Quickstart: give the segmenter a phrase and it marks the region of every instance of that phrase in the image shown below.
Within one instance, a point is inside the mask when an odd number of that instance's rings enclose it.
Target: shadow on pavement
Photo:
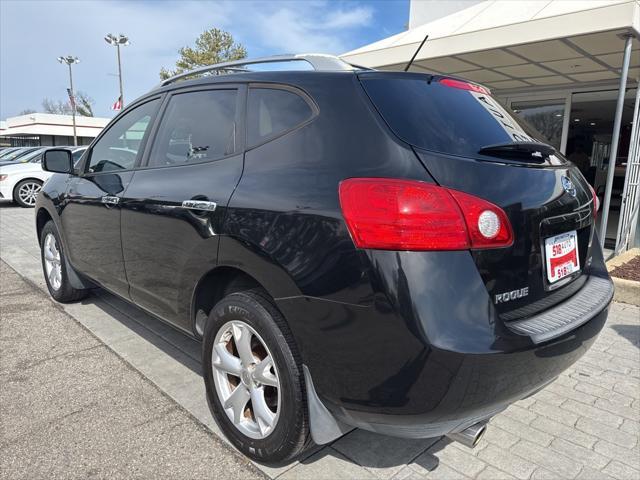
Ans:
[[[633,345],[640,348],[640,326],[636,325],[612,325],[612,329],[621,336],[627,340]]]
[[[201,343],[141,309],[99,288],[92,290],[92,294],[81,302],[84,305],[94,305],[128,329],[160,350],[197,374],[202,375],[200,356],[201,356]]]

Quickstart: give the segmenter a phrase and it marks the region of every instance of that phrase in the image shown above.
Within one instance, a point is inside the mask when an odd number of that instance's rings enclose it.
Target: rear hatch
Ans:
[[[540,135],[498,102],[482,87],[460,80],[424,74],[381,72],[366,72],[358,76],[369,97],[392,131],[400,138],[411,145],[419,158],[434,179],[442,186],[471,194],[489,201],[502,208],[509,218],[515,236],[513,246],[496,249],[473,250],[472,255],[498,313],[505,320],[515,320],[545,309],[575,293],[583,284],[589,269],[593,236],[593,198],[588,185],[577,168],[546,144]]]

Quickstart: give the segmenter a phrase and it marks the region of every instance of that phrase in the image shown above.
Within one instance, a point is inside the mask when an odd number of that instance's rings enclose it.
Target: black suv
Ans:
[[[604,325],[613,291],[594,228],[597,200],[579,170],[494,99],[484,87],[461,79],[421,73],[385,72],[356,68],[330,56],[308,55],[288,58],[312,63],[314,71],[246,71],[247,61],[204,68],[219,75],[170,79],[123,110],[92,143],[75,169],[68,150],[47,150],[44,168],[57,173],[45,184],[37,202],[36,219],[45,276],[51,295],[60,302],[79,300],[94,286],[105,288],[203,342],[203,370],[208,401],[218,425],[242,452],[257,460],[278,464],[296,457],[310,442],[327,443],[354,427],[390,435],[415,438],[447,435],[468,445],[477,443],[490,416],[547,385],[587,351]]]

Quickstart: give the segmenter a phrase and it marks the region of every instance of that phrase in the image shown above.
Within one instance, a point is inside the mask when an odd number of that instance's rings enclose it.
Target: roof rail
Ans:
[[[241,67],[254,64],[272,63],[294,61],[306,61],[317,71],[352,71],[363,67],[354,66],[335,56],[324,54],[286,54],[266,57],[225,62],[207,66],[178,74],[162,81],[159,86],[166,86],[180,79],[194,75],[210,72],[247,72],[251,70]]]

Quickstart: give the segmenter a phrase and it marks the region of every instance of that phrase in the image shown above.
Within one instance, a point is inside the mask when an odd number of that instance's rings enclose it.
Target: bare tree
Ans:
[[[26,115],[36,113],[36,110],[32,109],[25,109],[21,111],[20,111],[18,115]]]
[[[45,98],[42,102],[42,106],[45,113],[68,115],[72,115],[72,109],[69,101],[55,100]],[[93,99],[85,93],[81,91],[77,91],[75,94],[76,104],[76,113],[80,116],[93,117],[94,115],[92,108],[93,104],[95,103]]]
[[[92,107],[95,102],[93,99],[84,92],[80,91],[77,91],[75,97],[76,95],[76,111],[78,115],[88,117],[93,117],[94,115]]]
[[[44,98],[42,102],[42,107],[45,113],[55,114],[70,115],[72,112],[71,107],[68,102],[64,102],[60,100],[53,100],[48,98]]]

